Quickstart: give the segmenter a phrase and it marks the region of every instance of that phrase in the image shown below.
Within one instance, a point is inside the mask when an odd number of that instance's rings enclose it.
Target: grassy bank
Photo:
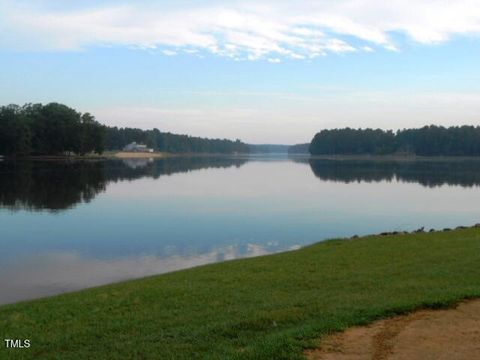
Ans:
[[[44,359],[236,359],[301,359],[302,349],[314,345],[318,336],[356,324],[364,324],[379,318],[409,311],[421,307],[447,306],[463,298],[480,296],[480,227],[455,231],[368,237],[352,240],[329,241],[291,252],[250,259],[226,262],[144,279],[106,286],[35,301],[0,307],[0,338],[31,339],[31,348],[11,351],[0,346],[0,358]]]

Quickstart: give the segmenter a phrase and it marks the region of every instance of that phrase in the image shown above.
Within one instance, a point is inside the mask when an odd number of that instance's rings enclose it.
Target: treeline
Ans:
[[[69,153],[84,154],[91,152],[104,152],[105,134],[104,126],[100,125],[91,114],[87,113],[82,114],[64,105],[56,103],[51,103],[46,105],[38,104],[27,104],[23,106],[11,105],[0,107],[0,155],[53,155]]]
[[[82,155],[93,152],[100,153],[106,150],[121,150],[128,144],[134,142],[145,144],[156,151],[176,153],[217,153],[228,154],[249,152],[249,147],[239,140],[233,141],[225,139],[208,139],[162,132],[158,129],[148,130],[129,128],[108,127],[101,124],[89,113],[81,113],[65,105],[55,103],[43,104],[27,104],[23,106],[11,105],[0,107],[0,155],[54,155],[75,154]]]
[[[313,155],[355,155],[368,154],[375,155],[400,154],[426,156],[480,156],[480,126],[469,126],[445,127],[432,125],[417,129],[406,129],[395,132],[378,129],[353,129],[349,128],[328,130],[323,130],[315,135],[309,147],[309,152]]]
[[[310,144],[308,143],[304,143],[306,144],[297,144],[293,145],[288,148],[288,153],[293,155],[294,154],[308,154],[309,152],[309,148]]]
[[[157,129],[149,130],[145,130],[134,128],[126,128],[108,127],[106,130],[106,148],[109,150],[121,150],[128,144],[135,142],[145,144],[156,151],[175,153],[219,153],[223,154],[244,153],[249,153],[249,146],[239,140],[233,141],[225,139],[209,139],[162,132]]]
[[[288,151],[289,145],[269,144],[250,144],[249,146],[249,150],[251,154],[286,154]]]

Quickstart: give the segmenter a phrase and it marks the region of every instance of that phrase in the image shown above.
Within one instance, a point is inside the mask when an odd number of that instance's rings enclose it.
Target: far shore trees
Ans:
[[[65,105],[57,103],[43,104],[9,105],[0,107],[0,156],[51,155],[63,155],[70,154],[83,155],[94,152],[100,154],[106,150],[118,151],[123,149],[126,145],[133,142],[142,143],[157,151],[176,153],[213,153],[224,154],[249,153],[249,146],[239,140],[233,141],[225,139],[209,139],[162,132],[158,129],[148,130],[128,128],[107,127],[96,121],[94,116],[87,112],[83,114]]]
[[[158,129],[146,130],[131,128],[108,127],[106,131],[106,148],[110,150],[121,150],[128,144],[132,142],[142,143],[157,151],[173,153],[217,153],[222,154],[249,153],[249,146],[238,139],[234,141],[226,139],[211,139],[175,134],[168,132],[162,132]]]
[[[323,130],[316,134],[310,145],[309,150],[312,155],[378,155],[397,154],[427,156],[480,156],[480,126],[463,126],[447,127],[431,125],[420,128],[399,130],[395,134],[392,130],[370,129],[355,129],[347,128],[341,129]]]
[[[38,104],[27,104],[21,107],[17,105],[11,105],[0,107],[0,155],[62,155],[72,153],[82,155],[92,152],[102,153],[104,149],[105,128],[95,120],[93,116],[87,113],[82,114],[67,106],[56,103],[50,103],[46,105]]]

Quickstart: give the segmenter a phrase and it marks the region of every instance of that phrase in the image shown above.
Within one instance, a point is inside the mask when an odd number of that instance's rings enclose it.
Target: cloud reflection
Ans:
[[[54,252],[28,256],[12,264],[7,264],[2,267],[0,274],[0,304],[10,303],[22,300],[52,295],[100,285],[188,268],[206,264],[246,257],[260,256],[271,253],[273,249],[254,244],[243,246],[233,245],[219,248],[207,253],[187,256],[179,256],[161,257],[153,255],[112,259],[103,259],[87,258],[75,252]]]

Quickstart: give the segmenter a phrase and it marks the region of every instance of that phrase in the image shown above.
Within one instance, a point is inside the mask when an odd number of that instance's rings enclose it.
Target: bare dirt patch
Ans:
[[[305,353],[308,360],[361,360],[365,359],[382,360],[441,360],[480,359],[480,299],[461,303],[456,309],[436,310],[422,310],[403,316],[378,321],[368,326],[351,328],[342,333],[334,334],[323,339],[318,349],[310,350]]]

